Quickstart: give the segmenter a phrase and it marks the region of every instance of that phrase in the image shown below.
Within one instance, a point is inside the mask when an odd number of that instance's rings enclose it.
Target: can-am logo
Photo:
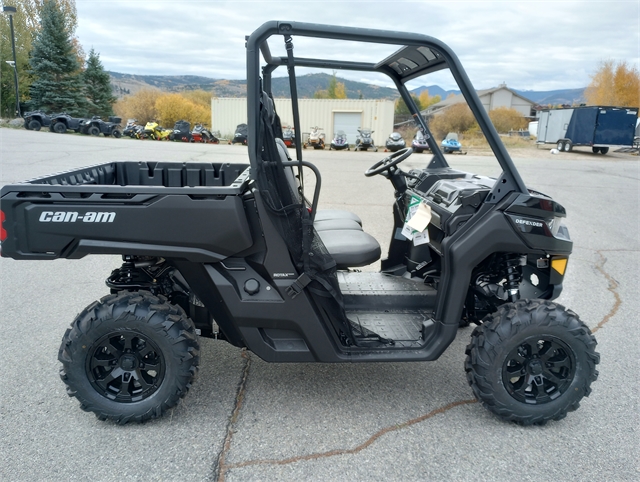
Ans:
[[[519,219],[515,219],[515,223],[518,224],[529,226],[539,227],[543,227],[543,223],[542,222],[526,220],[517,218]]]
[[[116,212],[87,212],[81,215],[77,212],[69,212],[61,211],[55,212],[49,211],[45,211],[40,214],[39,221],[42,222],[51,222],[56,223],[75,222],[79,221],[87,223],[111,223],[115,220]]]

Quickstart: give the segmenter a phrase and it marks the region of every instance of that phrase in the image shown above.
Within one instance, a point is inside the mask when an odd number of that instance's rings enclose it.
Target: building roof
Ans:
[[[458,94],[449,97],[437,103],[430,106],[421,112],[421,114],[430,114],[434,112],[451,106],[452,105],[466,102],[462,94]],[[507,87],[505,83],[493,88],[480,90],[476,90],[477,96],[481,98],[487,95],[490,95],[500,90],[507,90],[515,96],[524,100],[532,105],[536,104],[535,102],[521,95],[515,91]]]

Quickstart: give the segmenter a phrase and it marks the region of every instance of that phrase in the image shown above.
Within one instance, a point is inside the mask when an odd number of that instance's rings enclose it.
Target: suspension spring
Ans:
[[[511,302],[516,302],[519,298],[519,286],[522,280],[522,273],[520,268],[527,259],[519,255],[509,255],[505,258],[504,262],[507,274],[505,286]]]

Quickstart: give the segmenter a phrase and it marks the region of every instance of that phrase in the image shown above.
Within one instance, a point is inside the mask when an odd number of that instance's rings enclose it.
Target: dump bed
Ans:
[[[244,209],[243,196],[249,182],[248,164],[210,163],[133,162],[124,161],[103,164],[43,177],[3,187],[0,193],[2,256],[20,259],[80,258],[88,254],[131,254],[179,258],[202,262],[218,261],[249,248],[253,243]]]

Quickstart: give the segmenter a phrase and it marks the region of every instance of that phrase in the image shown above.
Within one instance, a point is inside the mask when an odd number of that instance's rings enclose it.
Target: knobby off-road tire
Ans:
[[[560,305],[544,300],[521,300],[514,303],[504,304],[471,334],[471,342],[466,349],[465,369],[468,381],[477,399],[488,409],[506,421],[513,421],[522,425],[543,424],[550,420],[559,420],[578,408],[580,400],[591,393],[590,384],[597,379],[598,373],[594,366],[599,363],[599,354],[595,351],[596,341],[589,329],[576,314]]]
[[[83,410],[94,412],[99,419],[115,421],[122,424],[132,421],[140,422],[159,417],[168,409],[176,405],[187,392],[197,371],[199,360],[199,344],[193,323],[181,308],[171,304],[162,296],[157,297],[146,291],[138,291],[108,295],[90,305],[78,315],[64,335],[58,357],[62,364],[60,375],[67,388],[68,394],[77,398]]]
[[[57,133],[63,134],[66,133],[67,129],[65,124],[61,122],[55,122],[57,123],[53,124],[53,131]]]

